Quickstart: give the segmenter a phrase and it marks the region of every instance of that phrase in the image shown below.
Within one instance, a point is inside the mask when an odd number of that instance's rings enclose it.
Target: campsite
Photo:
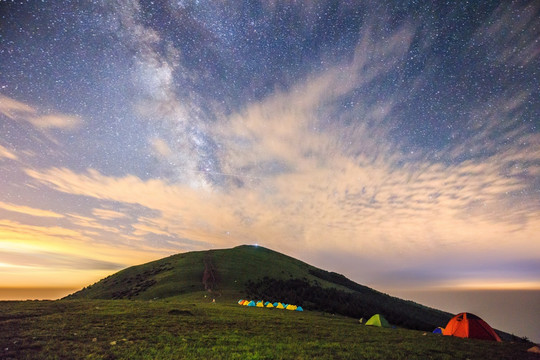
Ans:
[[[269,359],[492,359],[539,359],[536,355],[525,352],[532,345],[522,342],[496,342],[437,335],[428,332],[398,328],[385,328],[361,325],[357,319],[314,311],[295,311],[239,306],[235,300],[218,300],[214,304],[202,291],[180,297],[157,301],[127,300],[80,300],[1,302],[0,335],[0,359]]]
[[[393,297],[355,283],[340,275],[319,269],[290,257],[262,247],[240,246],[235,248],[180,254],[157,261],[125,269],[63,299],[55,301],[0,301],[0,359],[179,359],[444,359],[538,359],[537,355],[526,351],[534,345],[520,338],[497,330],[504,338],[502,342],[447,336],[431,333],[436,326],[445,326],[453,318],[451,314]],[[271,295],[275,284],[284,286],[280,294]],[[353,309],[361,300],[365,307]],[[212,284],[202,280],[213,278]],[[361,323],[360,316],[368,320]]]

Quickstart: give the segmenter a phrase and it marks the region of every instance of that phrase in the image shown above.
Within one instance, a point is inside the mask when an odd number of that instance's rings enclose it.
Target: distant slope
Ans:
[[[452,315],[411,302],[395,298],[354,282],[339,274],[325,271],[283,254],[261,247],[244,245],[230,249],[199,251],[175,255],[159,260],[125,269],[71,295],[66,299],[160,299],[207,290],[213,297],[242,298],[246,297],[264,299],[270,301],[281,301],[301,305],[305,308],[367,319],[375,313],[381,313],[393,324],[409,328],[428,330],[445,325]]]
[[[326,280],[314,275],[322,271],[301,261],[263,247],[243,245],[230,249],[199,251],[179,254],[144,264],[127,268],[79,291],[67,298],[111,299],[140,299],[145,300],[170,297],[197,291],[210,290],[219,296],[222,292],[235,297],[246,295],[246,284],[250,281],[257,281],[265,277],[284,280],[291,279],[305,279],[313,283],[318,283],[324,287],[336,287],[342,290],[348,290],[343,286],[335,283],[332,279]],[[212,275],[207,273],[212,269]]]

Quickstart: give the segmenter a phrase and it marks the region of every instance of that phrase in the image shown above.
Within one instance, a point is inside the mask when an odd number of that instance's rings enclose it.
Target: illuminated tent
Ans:
[[[491,326],[479,317],[473,314],[464,312],[456,315],[449,321],[443,332],[443,335],[453,336],[465,338],[471,338],[496,341],[501,343],[501,339],[491,327]]]
[[[296,310],[297,306],[295,305],[290,304],[284,309],[291,310]]]
[[[374,314],[365,324],[365,325],[381,327],[389,328],[391,327],[387,320],[381,315],[379,314]]]
[[[247,305],[247,306],[254,307],[256,306],[256,303],[254,301],[250,301]]]
[[[279,309],[284,309],[284,305],[283,304],[279,302],[278,304],[277,302],[277,306],[274,306]]]
[[[265,306],[268,308],[272,308],[275,306],[271,303],[269,303]]]
[[[441,327],[436,327],[438,328],[434,329],[432,333],[437,334],[443,334],[444,329]]]
[[[241,298],[238,302],[239,305],[243,305],[241,304],[245,301],[242,299]]]
[[[296,311],[303,311],[303,308],[300,306],[299,305],[296,309]]]

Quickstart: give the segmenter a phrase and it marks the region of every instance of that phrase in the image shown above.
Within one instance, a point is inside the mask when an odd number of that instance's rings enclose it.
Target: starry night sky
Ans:
[[[540,3],[533,1],[462,1],[445,5],[438,1],[188,1],[0,1],[0,275],[3,286],[85,286],[122,268],[180,252],[258,243],[377,288],[540,288]]]

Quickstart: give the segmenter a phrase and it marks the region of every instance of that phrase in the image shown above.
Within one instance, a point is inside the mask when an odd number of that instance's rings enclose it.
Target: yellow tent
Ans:
[[[263,301],[258,301],[256,305],[258,307],[264,307]]]
[[[276,307],[276,308],[280,309],[284,309],[284,307],[282,303],[280,301]]]
[[[297,306],[295,305],[290,304],[285,308],[288,310],[296,310]]]
[[[274,307],[272,303],[269,303],[265,306],[268,308],[273,308]]]

